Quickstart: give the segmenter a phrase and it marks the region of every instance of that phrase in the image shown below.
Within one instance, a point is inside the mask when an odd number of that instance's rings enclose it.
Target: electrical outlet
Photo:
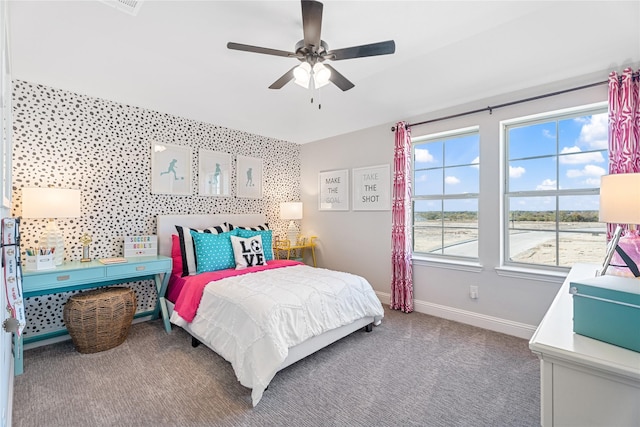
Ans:
[[[478,299],[479,295],[478,286],[474,285],[471,285],[469,291],[469,295],[471,299]]]

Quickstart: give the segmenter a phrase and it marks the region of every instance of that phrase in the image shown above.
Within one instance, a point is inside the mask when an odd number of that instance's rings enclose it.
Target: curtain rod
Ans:
[[[549,97],[597,86],[610,83],[606,80],[581,86],[563,90],[549,93],[528,98],[522,99],[493,106],[489,106],[482,108],[452,115],[437,118],[416,123],[406,124],[405,128],[436,122],[459,117],[474,114],[488,110],[491,115],[493,110],[500,108]],[[392,133],[397,129],[393,126],[391,129]]]

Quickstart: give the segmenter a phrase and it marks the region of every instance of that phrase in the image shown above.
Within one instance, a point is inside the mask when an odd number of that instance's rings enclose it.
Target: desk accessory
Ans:
[[[156,235],[149,235],[145,236],[124,236],[124,256],[125,258],[141,256],[155,256],[158,254],[157,237]]]
[[[89,246],[92,241],[91,237],[86,233],[84,233],[82,237],[81,236],[80,241],[82,245],[82,255],[81,262],[89,262],[92,260],[91,259],[89,255]]]
[[[114,257],[110,258],[106,258],[98,259],[99,262],[103,264],[113,264],[124,263],[128,262],[126,258],[122,257]]]

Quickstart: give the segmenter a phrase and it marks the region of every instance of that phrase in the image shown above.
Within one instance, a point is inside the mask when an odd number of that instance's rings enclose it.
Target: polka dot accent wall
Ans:
[[[157,214],[264,213],[275,234],[285,234],[288,223],[279,219],[279,202],[300,200],[300,150],[297,144],[105,100],[19,80],[13,80],[13,157],[12,161],[13,197],[12,216],[20,216],[22,187],[49,187],[81,189],[81,217],[57,220],[65,236],[65,261],[82,258],[82,249],[79,239],[85,231],[93,238],[90,248],[92,258],[123,256],[123,236],[155,234]],[[192,148],[192,196],[180,196],[151,194],[151,145],[153,141]],[[230,153],[231,159],[231,197],[198,196],[198,153],[199,149]],[[27,321],[26,336],[58,330],[63,327],[62,308],[70,293],[30,298],[26,300]],[[261,199],[239,198],[235,196],[237,155],[259,158],[263,161],[263,190]],[[153,282],[149,280],[127,284],[135,290],[139,312],[154,308],[156,300]],[[46,219],[24,219],[21,223],[21,247],[37,246],[38,235],[45,229]]]

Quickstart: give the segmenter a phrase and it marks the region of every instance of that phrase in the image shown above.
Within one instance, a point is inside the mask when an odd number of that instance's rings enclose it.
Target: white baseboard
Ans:
[[[418,300],[414,300],[414,310],[418,312],[482,328],[529,340],[533,335],[537,327],[532,325],[512,321],[456,308]],[[378,297],[383,304],[390,304],[390,294],[376,291]]]

